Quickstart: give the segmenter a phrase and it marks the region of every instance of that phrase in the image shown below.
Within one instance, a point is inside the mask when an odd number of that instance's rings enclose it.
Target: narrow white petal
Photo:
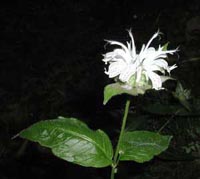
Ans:
[[[141,63],[143,61],[145,57],[145,53],[144,48],[145,50],[145,45],[143,44],[139,54],[138,55],[138,59]]]
[[[131,76],[135,74],[136,70],[136,67],[133,65],[129,66],[126,66],[128,67],[124,70],[122,72],[119,77],[119,79],[123,82],[128,82]]]
[[[163,83],[168,80],[175,80],[175,79],[169,76],[160,76],[162,83]]]
[[[154,39],[159,35],[159,31],[157,32],[156,32],[148,42],[145,49],[146,50]]]
[[[157,90],[161,89],[162,87],[162,81],[159,75],[153,72],[149,71],[148,70],[147,74],[150,79],[152,83],[153,88]]]
[[[168,68],[168,64],[167,61],[166,61],[163,59],[158,59],[154,61],[153,64],[153,65],[157,65],[159,67],[166,69]]]
[[[143,44],[141,49],[139,55],[142,54],[145,48],[145,44]]]
[[[160,45],[158,51],[160,51],[170,54],[172,54],[178,51],[178,48],[177,48],[173,50],[167,50],[163,51],[163,46],[161,47]]]
[[[142,72],[142,67],[140,67],[137,69],[137,73],[136,82],[139,82],[141,78]]]
[[[154,61],[166,58],[168,56],[165,54],[161,54],[157,52],[153,52],[155,53],[149,53],[145,54],[144,58],[143,56],[144,60],[143,62],[146,66],[146,64],[153,64],[154,62]]]
[[[108,69],[107,73],[109,76],[109,78],[112,78],[118,76],[124,69],[125,67],[126,69],[126,64],[124,62],[120,61],[121,62],[114,62],[110,64]]]
[[[171,71],[176,68],[177,68],[177,65],[175,64],[173,65],[169,67],[168,66],[167,72],[170,73],[170,71]]]
[[[115,49],[114,51],[106,53],[104,56],[103,61],[107,64],[109,61],[110,63],[122,60],[127,63],[130,63],[132,58],[128,52],[128,54],[122,49]]]
[[[169,67],[170,71],[178,67],[175,63],[174,65]]]
[[[129,42],[125,42],[127,43],[127,47],[130,52],[131,50],[131,44]]]
[[[143,66],[143,69],[146,71],[153,71],[151,72],[156,71],[164,72],[163,69],[162,69],[156,65],[148,65],[150,66],[146,65],[148,66]]]
[[[127,53],[123,50],[121,49],[117,49],[113,51],[114,55],[112,55],[116,58],[120,58],[118,59],[122,58],[126,63],[130,63],[132,58],[130,54],[131,53]]]
[[[108,41],[110,40],[106,41],[112,45],[116,45],[120,46],[124,49],[126,53],[130,53],[130,52],[126,46],[122,43],[115,41]]]
[[[132,49],[132,56],[135,57],[136,55],[136,49],[134,40],[131,30],[128,31],[130,38],[131,36],[131,43],[132,47],[131,45]]]

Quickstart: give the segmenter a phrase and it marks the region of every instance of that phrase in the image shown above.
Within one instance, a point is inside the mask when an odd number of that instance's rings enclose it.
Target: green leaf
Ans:
[[[113,153],[112,145],[110,140],[104,132],[100,130],[94,131],[89,128],[86,124],[74,118],[69,118],[59,117],[58,119],[42,121],[37,123],[22,131],[18,134],[22,137],[35,142],[39,142],[43,146],[50,148],[55,156],[73,163],[81,165],[87,167],[105,167],[111,165],[112,161]]]
[[[118,83],[114,83],[110,84],[106,86],[105,85],[104,92],[104,99],[103,103],[104,105],[113,97],[117,95],[126,94],[133,95],[131,96],[136,96],[140,94],[144,94],[146,90],[151,88],[151,86],[149,85],[139,87],[131,88],[130,89],[126,87],[124,86],[126,85],[121,85]]]
[[[151,160],[154,156],[159,155],[159,154],[167,149],[171,140],[172,136],[163,136],[157,133],[146,131],[135,131],[133,132],[125,132],[123,136],[122,140],[120,144],[120,160],[126,161],[127,160],[132,160],[136,162],[141,163]]]

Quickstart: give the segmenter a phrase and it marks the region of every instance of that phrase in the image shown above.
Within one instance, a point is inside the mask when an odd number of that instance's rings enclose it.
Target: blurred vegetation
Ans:
[[[103,89],[105,85],[111,82],[104,73],[104,65],[101,61],[105,43],[102,39],[113,39],[121,41],[127,40],[125,29],[132,28],[136,43],[140,45],[148,40],[151,35],[159,28],[164,35],[161,42],[170,41],[170,49],[179,46],[180,51],[177,56],[169,57],[169,63],[176,63],[179,67],[171,74],[180,82],[181,86],[177,87],[177,81],[167,82],[166,87],[170,90],[157,92],[149,91],[146,95],[132,99],[132,107],[130,112],[128,130],[145,129],[170,134],[174,136],[170,149],[152,161],[143,165],[129,162],[121,164],[118,178],[137,179],[174,179],[198,179],[200,175],[199,171],[200,163],[200,118],[199,114],[200,104],[200,47],[200,25],[199,2],[194,0],[192,2],[176,0],[163,3],[137,1],[131,2],[127,0],[122,2],[109,0],[99,1],[61,1],[52,2],[16,2],[11,5],[5,3],[0,9],[0,14],[2,18],[1,30],[2,42],[0,52],[0,115],[0,178],[4,179],[19,178],[39,178],[74,178],[85,177],[93,179],[107,178],[107,169],[95,170],[88,168],[82,168],[60,160],[52,156],[50,151],[35,144],[29,143],[18,138],[12,139],[19,131],[38,121],[53,118],[61,115],[78,117],[95,129],[100,128],[108,133],[115,143],[114,137],[118,132],[124,104],[124,96],[116,97],[106,106],[102,106],[103,96]]]

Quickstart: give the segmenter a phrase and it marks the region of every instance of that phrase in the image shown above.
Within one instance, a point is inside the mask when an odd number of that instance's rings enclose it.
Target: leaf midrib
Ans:
[[[111,161],[111,160],[106,154],[102,148],[101,149],[100,145],[93,140],[92,140],[88,137],[87,136],[82,134],[81,136],[79,133],[71,131],[72,130],[65,130],[59,126],[57,126],[57,128],[65,133],[70,134],[73,136],[74,136],[87,141],[92,143],[94,145],[98,147],[103,154],[107,160]],[[64,143],[62,142],[58,143],[57,144],[52,146],[53,148],[61,143]],[[94,132],[96,132],[95,130]]]

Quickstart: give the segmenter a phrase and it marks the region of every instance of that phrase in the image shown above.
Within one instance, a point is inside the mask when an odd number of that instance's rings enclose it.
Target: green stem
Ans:
[[[130,100],[127,100],[126,103],[124,114],[122,122],[122,124],[119,137],[116,148],[113,160],[113,163],[111,173],[111,179],[114,179],[114,176],[116,172],[115,171],[118,164],[118,161],[119,149],[122,138],[125,128],[128,114],[130,105]]]
[[[115,168],[116,167],[112,166],[111,173],[111,179],[114,179],[115,172]]]

